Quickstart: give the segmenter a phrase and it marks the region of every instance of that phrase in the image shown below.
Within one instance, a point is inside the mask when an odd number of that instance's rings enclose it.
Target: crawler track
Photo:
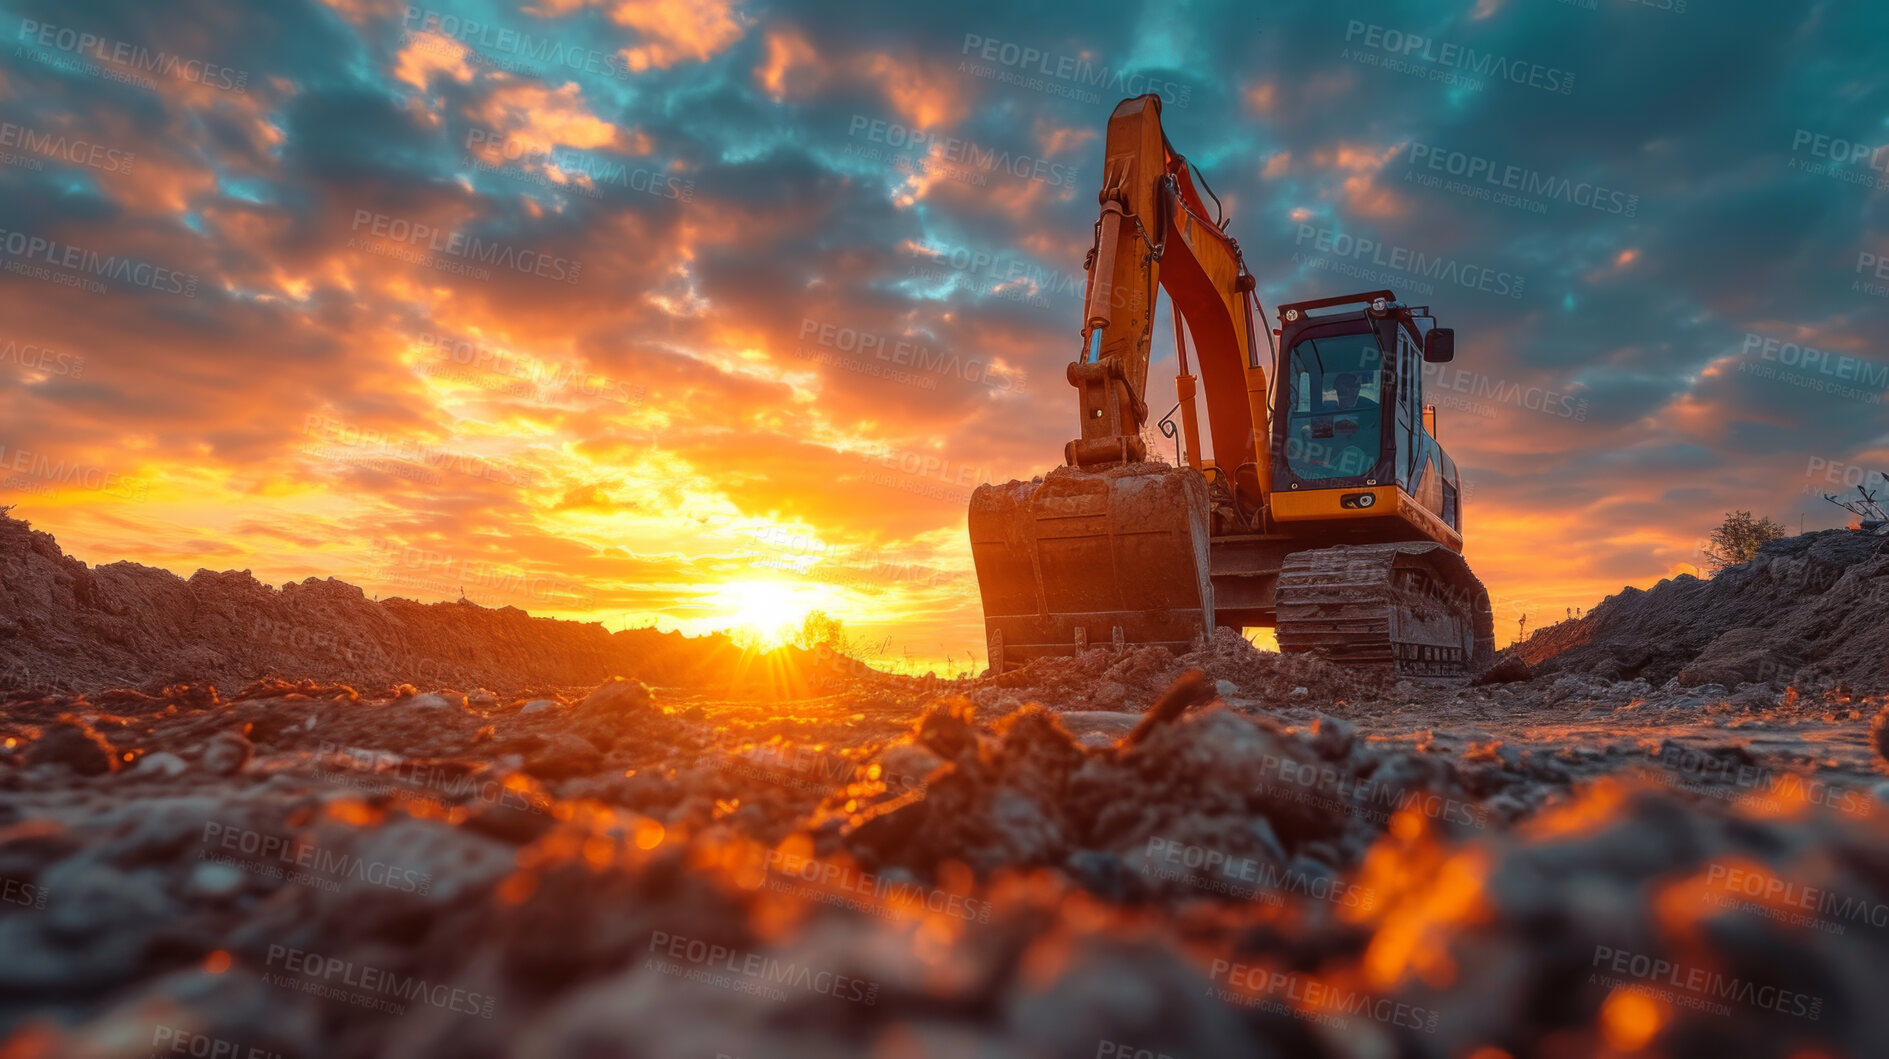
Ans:
[[[1486,591],[1459,554],[1433,542],[1328,547],[1291,554],[1282,566],[1277,592],[1278,640],[1283,652],[1319,652],[1335,662],[1360,667],[1381,667],[1399,677],[1445,680],[1467,679],[1485,670],[1493,660],[1493,618]]]

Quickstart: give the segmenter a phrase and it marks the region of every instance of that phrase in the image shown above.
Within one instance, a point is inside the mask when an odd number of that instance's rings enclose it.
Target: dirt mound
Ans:
[[[1157,895],[1278,888],[1330,892],[1399,811],[1413,810],[1463,833],[1525,811],[1570,777],[1551,761],[1520,758],[1464,773],[1439,756],[1369,746],[1342,720],[1323,716],[1307,729],[1292,730],[1270,718],[1245,716],[1217,703],[1111,740],[1078,741],[1055,714],[1033,703],[981,730],[966,700],[929,710],[908,742],[888,746],[877,759],[884,774],[921,772],[922,784],[857,783],[833,795],[813,825],[819,853],[843,850],[873,870],[897,869],[930,880],[946,862],[965,862],[980,878],[1003,868],[1055,867],[1113,900],[1145,900]]]
[[[267,587],[245,571],[199,571],[186,581],[167,571],[124,561],[92,568],[63,554],[52,536],[0,513],[0,692],[213,683],[226,692],[271,675],[380,688],[408,682],[419,686],[508,691],[533,687],[593,685],[615,674],[633,674],[653,683],[673,685],[728,680],[738,669],[739,651],[719,636],[692,639],[648,629],[610,633],[600,625],[537,617],[512,607],[489,609],[469,603],[422,604],[403,599],[370,601],[360,588],[331,578]]]
[[[1492,746],[1459,755],[1390,747],[1327,717],[1298,730],[1210,703],[1100,742],[1074,737],[1061,715],[1033,706],[983,722],[963,704],[932,708],[870,756],[839,756],[838,744],[884,718],[866,700],[838,697],[794,746],[750,740],[787,722],[741,705],[713,715],[626,680],[581,694],[518,703],[414,693],[365,698],[337,685],[263,683],[228,701],[206,687],[16,704],[0,716],[1,1041],[16,1059],[142,1055],[461,1056],[1233,1055],[1274,1057],[1663,1054],[1874,1054],[1889,1018],[1873,991],[1889,951],[1889,815],[1843,813],[1797,800],[1766,807],[1613,781],[1571,786],[1555,752]],[[1738,768],[1707,771],[1745,792]]]
[[[1539,675],[1586,673],[1614,680],[1646,679],[1657,686],[1675,677],[1686,686],[1761,683],[1815,687],[1839,685],[1865,692],[1889,687],[1889,540],[1835,529],[1766,543],[1754,560],[1725,569],[1707,581],[1684,574],[1645,590],[1630,588],[1608,598],[1584,617],[1545,628],[1511,651]]]
[[[1053,710],[1144,710],[1183,673],[1199,668],[1212,683],[1227,682],[1222,694],[1275,706],[1316,703],[1328,705],[1372,699],[1402,692],[1373,675],[1360,674],[1309,655],[1287,655],[1259,650],[1234,630],[1219,628],[1210,640],[1181,656],[1157,646],[1131,646],[1120,652],[1097,646],[1079,655],[1040,658],[983,682],[968,694],[972,702],[983,709],[1013,709],[1027,702],[1039,702]]]

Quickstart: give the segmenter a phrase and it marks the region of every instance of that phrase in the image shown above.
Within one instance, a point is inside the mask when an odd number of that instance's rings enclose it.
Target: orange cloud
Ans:
[[[817,54],[809,41],[797,30],[791,27],[779,27],[769,31],[766,38],[764,61],[753,70],[755,79],[773,100],[782,102],[790,94],[800,95],[818,83],[822,76]]]
[[[619,131],[615,125],[596,116],[582,99],[582,91],[574,81],[554,90],[540,84],[522,81],[502,85],[487,96],[476,111],[477,116],[495,131],[549,148],[553,146],[567,146],[582,149],[619,145]],[[627,142],[633,153],[648,153],[648,138],[635,138]]]
[[[871,53],[854,60],[854,68],[865,80],[875,83],[891,104],[898,115],[914,128],[929,129],[940,124],[960,121],[969,114],[970,100],[960,94],[961,78],[950,67],[922,64],[907,57],[899,57],[886,53]]]
[[[1312,165],[1348,174],[1340,184],[1341,197],[1348,209],[1357,215],[1380,220],[1402,217],[1407,211],[1395,188],[1378,184],[1377,175],[1400,149],[1397,144],[1380,148],[1342,142],[1335,146],[1314,150],[1308,157]]]
[[[397,80],[411,85],[421,91],[427,90],[430,79],[435,74],[442,73],[463,84],[472,79],[472,70],[466,59],[469,49],[461,43],[441,34],[428,32],[415,33],[408,44],[398,53],[394,73]]]
[[[734,11],[730,0],[623,0],[610,11],[614,22],[637,30],[644,41],[621,51],[630,69],[639,72],[653,68],[665,69],[681,61],[705,61],[739,40],[744,31],[741,17]]]

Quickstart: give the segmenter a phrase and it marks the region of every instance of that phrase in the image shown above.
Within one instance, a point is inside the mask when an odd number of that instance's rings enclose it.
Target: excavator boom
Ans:
[[[1196,381],[1188,365],[1190,349],[1203,374],[1218,379],[1243,379],[1245,386],[1214,385],[1205,392],[1214,448],[1221,464],[1253,469],[1241,487],[1247,500],[1258,506],[1269,462],[1265,430],[1268,384],[1256,354],[1258,308],[1253,281],[1237,244],[1209,214],[1188,162],[1169,144],[1160,123],[1160,99],[1151,95],[1122,101],[1108,122],[1096,239],[1088,259],[1084,325],[1078,355],[1067,374],[1079,391],[1082,436],[1065,448],[1066,463],[1083,468],[1114,466],[1146,459],[1141,430],[1147,418],[1147,377],[1152,344],[1157,289],[1166,292],[1172,305],[1182,369],[1177,381],[1186,444],[1193,466],[1200,469]]]

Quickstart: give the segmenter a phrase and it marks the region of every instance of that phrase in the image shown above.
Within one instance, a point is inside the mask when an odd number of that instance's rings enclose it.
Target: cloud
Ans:
[[[1458,373],[1431,377],[1443,438],[1464,471],[1471,560],[1502,601],[1504,626],[1686,568],[1698,539],[1732,507],[1833,526],[1844,517],[1817,494],[1885,455],[1884,300],[1869,291],[1858,252],[1889,253],[1878,171],[1818,152],[1832,138],[1878,142],[1889,77],[1844,43],[1881,37],[1885,14],[1862,6],[1688,11],[1490,3],[1399,29],[1491,57],[1504,73],[1395,63],[1321,6],[1197,9],[1195,35],[1147,34],[1139,8],[1100,8],[1075,32],[1062,20],[991,4],[867,18],[851,5],[819,4],[782,15],[727,3],[540,1],[521,11],[372,2],[86,7],[28,0],[20,14],[187,61],[143,70],[23,40],[0,61],[1,227],[109,264],[100,272],[11,254],[0,334],[0,441],[25,513],[87,559],[249,567],[270,581],[339,573],[376,591],[452,597],[458,585],[389,568],[384,541],[595,589],[589,611],[570,593],[509,603],[573,615],[647,614],[694,631],[730,621],[729,584],[803,582],[850,623],[932,660],[982,649],[962,522],[972,486],[1047,471],[1078,428],[1063,368],[1076,352],[1104,124],[1118,96],[1154,87],[1170,137],[1218,193],[1267,303],[1389,284],[1459,331]],[[1405,263],[1319,251],[1301,227],[1372,240]],[[1173,339],[1159,319],[1148,403],[1166,412]],[[1528,83],[1536,68],[1573,75],[1567,94]],[[1486,289],[1488,275],[1508,276],[1519,297]]]

